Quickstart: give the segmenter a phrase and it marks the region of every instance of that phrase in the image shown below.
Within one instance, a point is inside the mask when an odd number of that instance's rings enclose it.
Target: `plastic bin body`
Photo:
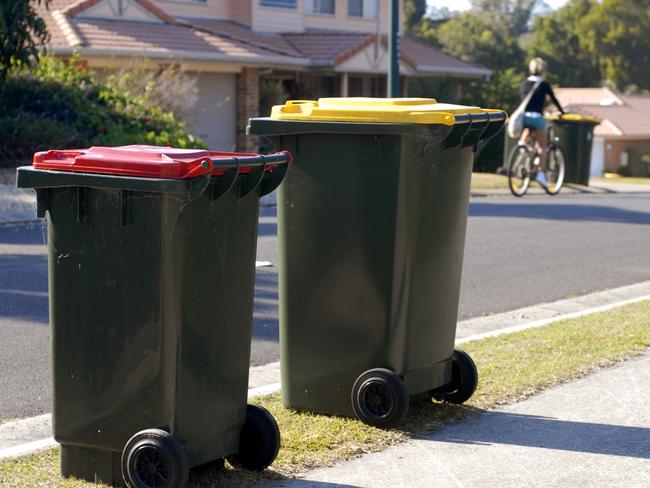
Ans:
[[[294,155],[294,166],[278,193],[280,336],[283,404],[288,407],[329,414],[353,415],[349,394],[355,379],[367,369],[386,367],[402,376],[410,395],[430,391],[450,381],[459,296],[474,146],[481,138],[488,139],[503,126],[503,112],[450,126],[440,125],[342,123],[251,119],[248,132],[268,136],[276,148],[286,149]]]
[[[53,435],[62,448],[62,474],[122,486],[120,456],[125,443],[136,432],[150,428],[164,428],[182,443],[191,467],[238,452],[241,427],[245,421],[252,322],[258,207],[262,186],[241,197],[243,180],[224,193],[219,188],[224,176],[204,175],[189,179],[152,179],[40,170],[29,167],[18,169],[18,185],[37,189],[39,213],[47,212],[49,259],[49,294],[53,370]]]
[[[509,159],[513,149],[518,144],[518,139],[513,138],[508,135],[507,131],[504,131],[504,143],[503,162],[503,166],[506,175],[509,168],[509,163],[510,163]]]
[[[552,131],[556,141],[557,145],[561,147],[565,155],[566,162],[565,175],[565,182],[585,185],[589,185],[590,169],[594,127],[600,123],[592,119],[578,116],[572,118],[562,117],[554,117],[549,121],[552,125]]]

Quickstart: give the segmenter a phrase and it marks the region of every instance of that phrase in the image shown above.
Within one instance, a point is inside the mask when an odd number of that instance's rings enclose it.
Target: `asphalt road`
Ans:
[[[639,282],[650,280],[650,195],[561,195],[556,197],[528,196],[522,199],[506,198],[482,198],[473,200],[470,207],[460,308],[460,320]],[[49,344],[47,294],[47,265],[44,227],[40,223],[28,225],[0,225],[0,420],[37,415],[51,410],[49,394]],[[277,298],[277,271],[274,267],[258,268],[252,365],[278,361]],[[258,259],[277,263],[276,219],[274,209],[266,207],[261,213]]]

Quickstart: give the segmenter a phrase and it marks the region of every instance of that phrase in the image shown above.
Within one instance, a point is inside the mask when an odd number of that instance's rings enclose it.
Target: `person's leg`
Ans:
[[[540,170],[535,177],[536,181],[545,186],[547,184],[545,176],[546,166],[546,158],[548,145],[547,142],[546,131],[543,129],[538,129],[531,132],[534,139],[535,146],[537,150],[538,155],[540,164],[539,168]]]
[[[542,169],[545,170],[546,159],[547,155],[548,144],[546,131],[545,129],[535,130],[535,136],[539,150],[541,161]]]

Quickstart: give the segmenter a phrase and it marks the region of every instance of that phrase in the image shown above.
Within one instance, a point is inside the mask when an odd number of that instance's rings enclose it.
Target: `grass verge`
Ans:
[[[617,174],[612,173],[608,173],[605,177],[591,177],[589,181],[595,181],[605,183],[624,183],[641,184],[650,185],[650,178],[646,177],[627,177],[621,176]]]
[[[412,407],[406,422],[399,430],[384,431],[367,426],[356,420],[293,412],[283,408],[277,394],[256,400],[271,411],[279,423],[284,443],[276,462],[264,474],[208,466],[191,472],[190,487],[214,487],[247,486],[266,480],[276,480],[294,476],[311,468],[327,466],[370,452],[379,451],[449,423],[501,405],[517,402],[548,388],[578,378],[636,355],[650,347],[650,301],[621,307],[607,312],[556,322],[544,327],[464,344],[464,349],[471,354],[479,368],[480,379],[478,391],[466,405],[456,406],[430,402],[423,402]],[[58,474],[59,450],[54,449],[37,454],[0,462],[0,484],[15,487],[37,487],[88,488],[95,485],[75,480],[62,480]]]
[[[472,173],[471,186],[471,190],[501,189],[509,189],[507,176],[489,173],[479,173],[476,172]]]

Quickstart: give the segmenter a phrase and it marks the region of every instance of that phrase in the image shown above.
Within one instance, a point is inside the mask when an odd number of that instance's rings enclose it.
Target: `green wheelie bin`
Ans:
[[[502,165],[501,170],[497,172],[507,175],[509,170],[510,158],[512,152],[518,143],[518,139],[513,138],[508,135],[507,131],[503,131],[504,133],[504,147]]]
[[[549,117],[552,128],[552,133],[557,145],[561,146],[566,159],[565,182],[585,185],[589,185],[591,158],[594,128],[601,122],[597,119],[577,114],[556,114]]]
[[[263,408],[247,404],[259,197],[273,190],[284,178],[290,157],[287,152],[266,156],[147,146],[126,146],[114,148],[93,147],[86,150],[53,150],[35,154],[32,166],[17,168],[17,186],[36,189],[38,217],[47,215],[50,325],[52,341],[53,419],[54,438],[60,443],[62,476],[137,488],[185,486],[190,467],[227,457],[233,465],[262,470],[274,460],[279,448],[279,432],[274,418]]]
[[[384,427],[396,426],[405,416],[413,395],[461,403],[474,393],[478,375],[471,357],[454,347],[471,174],[476,149],[501,130],[507,115],[502,111],[438,103],[432,99],[327,98],[316,101],[291,101],[273,108],[271,117],[250,119],[248,133],[267,136],[275,147],[291,151],[295,162],[278,195],[280,351],[283,405],[294,409],[357,417],[368,424]]]

